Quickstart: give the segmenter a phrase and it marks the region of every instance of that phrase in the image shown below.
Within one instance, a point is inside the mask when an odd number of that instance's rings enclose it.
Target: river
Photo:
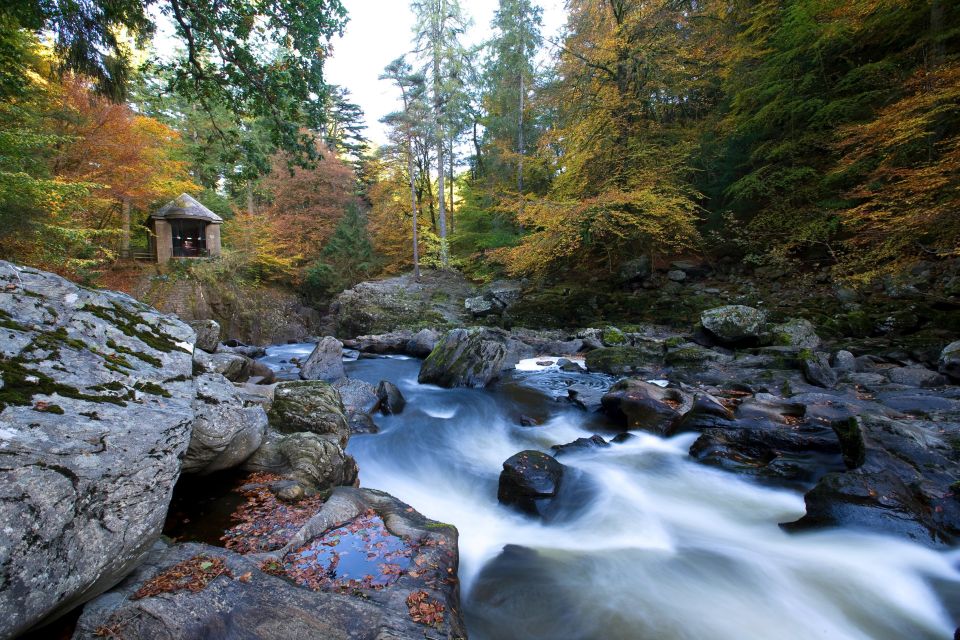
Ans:
[[[549,452],[550,445],[566,443],[603,429],[603,420],[552,398],[572,381],[600,386],[610,382],[601,376],[561,373],[554,368],[515,372],[490,390],[446,389],[416,383],[420,361],[402,356],[348,361],[347,374],[374,384],[383,379],[397,383],[409,403],[401,415],[376,417],[381,433],[353,436],[347,450],[359,461],[361,485],[390,492],[431,518],[456,525],[460,533],[460,578],[466,620],[472,640],[814,640],[945,640],[953,637],[953,618],[960,615],[960,552],[937,552],[903,540],[843,530],[788,535],[777,526],[805,513],[800,491],[772,487],[691,461],[686,453],[695,435],[664,439],[640,432],[624,443],[560,457],[572,469],[548,521],[538,521],[497,504],[497,482],[503,461],[524,448]],[[267,360],[274,365],[309,350],[310,344],[271,348]],[[541,420],[541,426],[521,427],[521,414]]]

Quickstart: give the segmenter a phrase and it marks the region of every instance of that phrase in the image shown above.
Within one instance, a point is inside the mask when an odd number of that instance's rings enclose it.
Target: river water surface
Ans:
[[[374,384],[383,379],[396,383],[407,399],[407,408],[398,416],[376,416],[380,434],[352,436],[348,449],[359,463],[361,485],[390,492],[430,518],[456,525],[460,532],[461,588],[468,629],[473,640],[861,640],[945,640],[952,637],[960,611],[960,552],[935,552],[906,541],[844,530],[787,535],[777,523],[795,520],[805,512],[801,493],[774,488],[693,462],[686,453],[695,435],[664,439],[638,432],[624,444],[562,456],[561,461],[572,470],[548,522],[537,521],[497,504],[496,493],[502,462],[520,450],[550,448],[602,430],[603,420],[554,399],[571,381],[602,386],[610,383],[605,377],[562,373],[554,369],[515,373],[490,390],[446,389],[416,383],[420,361],[400,356],[347,362],[347,374]],[[305,357],[312,345],[272,347],[266,360],[276,366],[291,356]],[[521,414],[541,420],[541,427],[519,427]]]

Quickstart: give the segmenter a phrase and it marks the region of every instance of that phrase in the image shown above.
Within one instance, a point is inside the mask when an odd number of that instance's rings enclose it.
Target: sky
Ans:
[[[378,120],[384,116],[399,109],[400,100],[398,91],[387,81],[378,80],[385,66],[398,57],[412,49],[412,31],[414,19],[406,0],[342,0],[349,13],[349,19],[343,38],[335,38],[333,42],[333,55],[325,67],[326,81],[346,87],[351,92],[353,101],[363,109],[368,127],[367,136],[375,143],[382,144],[387,141],[385,128]],[[498,4],[498,0],[463,0],[462,5],[473,23],[464,40],[467,46],[480,43],[491,36],[490,24]],[[543,8],[543,34],[546,39],[555,37],[566,21],[565,0],[533,0]]]

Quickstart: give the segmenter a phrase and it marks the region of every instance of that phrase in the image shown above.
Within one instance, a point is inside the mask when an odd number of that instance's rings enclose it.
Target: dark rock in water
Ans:
[[[594,435],[589,438],[579,438],[572,442],[565,444],[551,446],[551,450],[554,451],[554,455],[558,457],[563,454],[572,453],[589,449],[601,448],[605,448],[611,445],[598,435]]]
[[[482,329],[456,329],[449,332],[439,343],[423,363],[418,377],[419,383],[430,383],[445,387],[484,387],[499,378],[504,369],[514,366],[519,359],[513,351],[513,341],[507,332],[500,330],[480,328]]]
[[[196,379],[197,396],[194,405],[195,416],[192,424],[190,445],[184,458],[182,468],[183,473],[209,474],[238,466],[260,447],[267,428],[267,416],[262,406],[247,406],[232,383],[219,374],[204,374]]]
[[[701,325],[715,338],[726,344],[733,344],[749,340],[756,340],[760,335],[766,319],[766,312],[751,307],[740,305],[729,305],[704,311],[701,315]]]
[[[603,389],[585,384],[576,383],[569,386],[567,390],[568,394],[568,400],[573,404],[586,411],[593,412],[600,411],[602,404],[602,398],[605,393]]]
[[[301,365],[300,377],[305,380],[319,380],[332,381],[345,377],[343,365],[343,357],[342,344],[334,338],[327,336],[320,340],[311,354]]]
[[[376,409],[378,402],[377,388],[371,384],[362,380],[354,378],[342,378],[331,383],[332,387],[340,394],[340,398],[347,412],[371,413]]]
[[[663,364],[664,358],[663,346],[659,344],[644,344],[643,346],[633,347],[608,347],[593,350],[587,353],[585,360],[588,370],[606,373],[614,375],[621,375],[657,367]]]
[[[815,385],[827,388],[832,388],[836,385],[838,380],[837,375],[830,366],[827,354],[820,352],[814,353],[806,353],[802,354],[802,371],[807,381]]]
[[[140,563],[160,534],[190,436],[195,390],[192,374],[193,329],[173,316],[166,316],[124,294],[81,287],[57,275],[0,261],[0,379],[0,529],[0,637],[17,636],[38,622],[59,616],[114,585]]]
[[[356,482],[358,471],[356,461],[344,452],[340,444],[334,437],[310,433],[279,434],[273,431],[268,431],[261,447],[244,463],[243,468],[250,471],[277,473],[297,482],[310,493],[326,490],[337,486],[352,485]]]
[[[848,469],[855,469],[864,465],[866,453],[866,447],[863,436],[860,421],[855,417],[851,417],[843,421],[834,422],[832,426],[840,444],[841,454]]]
[[[692,407],[692,398],[687,394],[677,389],[665,388],[638,379],[628,379],[617,382],[602,398],[603,411],[624,429],[642,429],[662,435],[668,433],[673,422]]]
[[[376,388],[376,394],[379,401],[379,409],[383,414],[390,415],[395,415],[401,413],[406,405],[406,401],[398,387],[389,381],[381,380]]]
[[[611,444],[620,444],[628,441],[633,439],[637,437],[636,435],[628,432],[623,432],[614,436],[610,441]]]
[[[334,436],[342,446],[346,446],[350,433],[340,395],[330,384],[320,381],[292,381],[279,383],[274,391],[274,401],[268,415],[271,426],[283,433],[307,432]]]
[[[188,323],[197,335],[195,347],[209,353],[215,353],[220,341],[221,326],[216,321],[212,320],[199,320]]]
[[[960,341],[956,341],[946,346],[942,351],[938,360],[938,368],[939,372],[949,377],[954,381],[960,383]]]
[[[566,467],[550,456],[539,451],[527,450],[516,454],[503,463],[503,470],[499,477],[498,499],[501,503],[534,515],[542,515],[546,506],[545,503],[557,495]]]
[[[960,459],[956,444],[960,439],[960,423],[909,421],[872,414],[864,414],[860,423],[865,452],[863,464],[856,469],[827,475],[805,496],[806,515],[796,522],[784,525],[789,531],[841,526],[901,536],[935,547],[952,546],[960,539],[960,500],[956,499],[956,472]]]
[[[103,637],[103,629],[111,629],[117,637],[144,640],[207,640],[214,638],[245,640],[335,639],[342,640],[422,640],[426,637],[449,640],[466,638],[455,577],[458,566],[457,530],[451,525],[430,521],[399,500],[378,491],[340,488],[283,549],[257,558],[202,544],[156,545],[147,560],[126,582],[87,605],[78,623],[75,640],[92,640]],[[174,567],[191,561],[204,586],[197,590],[149,589]],[[330,561],[330,546],[357,550],[343,555],[339,565]],[[358,576],[341,577],[345,565],[363,561]],[[385,564],[396,568],[393,572],[381,572]],[[371,575],[366,583],[362,573]]]
[[[584,368],[579,364],[566,358],[560,358],[556,363],[560,370],[565,372],[572,373],[579,373],[584,371]]]
[[[527,427],[535,427],[540,425],[540,422],[536,419],[532,417],[528,416],[520,416],[520,426]]]

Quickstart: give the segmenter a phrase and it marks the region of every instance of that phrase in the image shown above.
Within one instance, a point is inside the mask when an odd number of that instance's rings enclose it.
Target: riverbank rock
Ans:
[[[205,374],[195,379],[197,393],[193,404],[194,412],[190,443],[181,468],[184,473],[208,474],[238,466],[260,447],[267,427],[267,414],[261,405],[247,406],[232,383],[220,374]]]
[[[786,322],[772,326],[769,330],[770,340],[774,345],[813,349],[818,348],[822,342],[812,323],[805,319],[791,319]]]
[[[550,499],[556,496],[559,490],[566,467],[547,454],[532,450],[517,453],[504,462],[498,485],[498,498],[499,502],[533,515],[542,515]]]
[[[331,381],[346,377],[343,365],[343,345],[335,338],[328,336],[320,340],[310,355],[301,366],[300,377],[305,380],[318,380]]]
[[[616,375],[622,375],[655,368],[662,365],[664,361],[664,348],[662,344],[650,343],[638,346],[606,347],[592,350],[587,353],[585,359],[586,366],[589,370]]]
[[[198,374],[203,373],[212,373],[221,375],[233,382],[244,382],[248,380],[251,374],[252,365],[254,361],[247,357],[238,353],[227,352],[209,353],[202,351],[196,351],[194,355],[194,372]]]
[[[807,351],[800,354],[802,371],[805,378],[810,383],[821,387],[830,388],[835,387],[838,381],[837,373],[831,368],[828,355],[822,352],[811,352]]]
[[[209,353],[215,353],[220,342],[221,326],[214,320],[197,320],[188,323],[195,332],[197,337],[196,338],[195,347]]]
[[[334,640],[422,640],[426,638],[453,640],[466,638],[459,600],[457,530],[453,526],[428,520],[404,503],[382,492],[361,489],[337,488],[317,514],[281,549],[259,557],[245,556],[224,549],[200,544],[156,545],[146,562],[124,583],[87,606],[78,624],[74,640],[95,640],[108,628],[121,638],[199,640],[216,637],[252,640],[281,640],[319,638]],[[339,576],[329,549],[360,540],[377,586],[373,588],[359,577],[353,582]],[[206,585],[196,590],[151,591],[151,579],[168,574],[172,568],[193,561]],[[377,568],[387,565],[395,568],[387,574]]]
[[[335,326],[337,336],[349,338],[360,335],[382,334],[403,329],[414,329],[426,325],[432,327],[448,327],[462,324],[468,319],[463,300],[475,294],[473,286],[457,272],[423,270],[419,283],[409,274],[387,279],[360,283],[338,295],[331,306],[331,318]]]
[[[938,368],[939,372],[949,377],[955,382],[960,383],[960,340],[950,344],[943,349],[938,360]]]
[[[704,311],[700,317],[702,326],[714,337],[722,343],[736,343],[759,338],[766,319],[766,312],[754,308],[742,305],[728,305]]]
[[[345,410],[340,395],[335,388],[328,383],[320,381],[290,381],[279,383],[275,389],[273,403],[268,414],[270,425],[282,433],[307,432],[334,436],[341,446],[346,446],[350,433],[345,414]]]
[[[0,544],[0,637],[14,637],[37,623],[63,613],[113,586],[137,565],[160,535],[173,487],[180,473],[180,460],[189,445],[193,408],[192,353],[195,335],[190,327],[122,294],[83,288],[58,276],[0,261],[0,459],[0,521],[4,530]]]
[[[277,473],[297,482],[309,494],[339,486],[352,485],[357,481],[358,468],[354,459],[345,453],[336,437],[314,433],[301,433],[282,434],[269,430],[260,448],[244,462],[243,468],[250,471]]]
[[[414,335],[412,331],[406,330],[402,330],[383,334],[358,336],[351,342],[351,346],[356,349],[364,353],[385,354],[390,354],[405,353],[407,349],[407,344],[412,340]]]
[[[409,355],[420,358],[426,358],[432,351],[443,336],[440,332],[432,329],[422,329],[413,335],[407,343],[405,352]]]
[[[518,341],[512,340],[509,334],[501,330],[481,328],[472,329],[455,329],[448,332],[422,364],[418,377],[419,383],[434,384],[444,387],[473,387],[482,388],[499,378],[503,370],[516,364],[520,359],[517,353]]]

